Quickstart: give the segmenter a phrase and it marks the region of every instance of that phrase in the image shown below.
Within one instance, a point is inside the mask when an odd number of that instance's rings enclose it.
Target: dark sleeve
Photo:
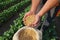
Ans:
[[[59,2],[60,4],[60,0],[58,0]]]

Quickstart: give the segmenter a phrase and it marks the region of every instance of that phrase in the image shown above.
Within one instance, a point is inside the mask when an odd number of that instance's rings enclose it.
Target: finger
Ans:
[[[38,17],[33,24],[38,24],[40,21]]]
[[[39,25],[39,23],[33,25],[35,26],[35,27]]]
[[[28,14],[26,14],[23,19],[23,21],[27,20],[25,18],[30,15],[33,15],[30,13]]]
[[[32,24],[30,24],[29,27],[34,27],[34,25]]]
[[[26,14],[23,19],[23,21],[27,20],[25,19],[27,16]]]
[[[38,23],[37,20],[33,22],[33,24],[37,24]]]
[[[33,23],[33,24],[35,27],[39,25],[39,21],[35,22],[37,23]]]
[[[23,20],[24,22],[25,17],[24,15]]]
[[[23,21],[26,21],[25,17],[24,19],[23,17]]]
[[[25,16],[24,14],[23,20],[24,22]]]

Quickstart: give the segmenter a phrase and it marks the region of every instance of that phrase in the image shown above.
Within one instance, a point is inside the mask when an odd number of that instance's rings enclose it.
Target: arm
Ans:
[[[38,6],[40,2],[40,0],[32,0],[32,3],[30,11],[25,14],[23,20],[24,21],[26,17],[30,15],[31,14],[35,14]]]
[[[58,2],[58,0],[47,0],[47,1],[40,11],[37,15],[39,15],[41,17],[42,16],[48,11],[52,8],[55,7]]]
[[[39,25],[40,17],[44,15],[47,11],[56,6],[58,2],[58,0],[47,0],[47,1],[40,11],[38,13],[35,18],[37,19],[29,26],[33,27],[37,27],[35,26]],[[37,6],[36,2],[33,7],[32,5],[32,9],[37,7]],[[33,0],[35,1],[37,0]],[[34,10],[36,10],[35,8]],[[33,4],[33,3],[32,2],[32,4]],[[34,8],[34,6],[35,6],[35,7]]]
[[[38,6],[40,2],[40,0],[32,0],[31,10],[30,11],[36,12]]]

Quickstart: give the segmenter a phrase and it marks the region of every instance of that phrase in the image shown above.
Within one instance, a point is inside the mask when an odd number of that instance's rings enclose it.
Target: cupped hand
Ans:
[[[25,21],[27,16],[34,14],[36,14],[32,11],[30,11],[26,13],[23,18],[23,21]]]
[[[35,18],[36,20],[30,25],[28,26],[33,27],[38,27],[36,26],[40,25],[40,19],[39,15],[36,15]]]

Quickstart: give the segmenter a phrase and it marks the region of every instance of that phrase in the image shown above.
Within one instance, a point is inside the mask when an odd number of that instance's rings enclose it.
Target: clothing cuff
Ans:
[[[60,4],[60,0],[58,0],[59,2]]]

